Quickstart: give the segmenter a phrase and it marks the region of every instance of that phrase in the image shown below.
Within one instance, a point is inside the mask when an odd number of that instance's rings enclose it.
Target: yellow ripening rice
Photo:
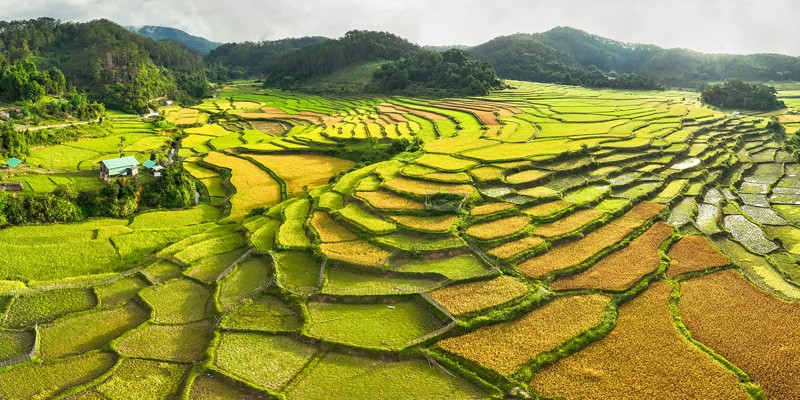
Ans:
[[[581,333],[599,324],[603,320],[604,312],[610,301],[606,296],[593,294],[580,296],[560,297],[516,320],[483,327],[473,332],[464,335],[443,340],[437,344],[442,349],[470,360],[505,375],[513,374],[537,355],[555,348]]]

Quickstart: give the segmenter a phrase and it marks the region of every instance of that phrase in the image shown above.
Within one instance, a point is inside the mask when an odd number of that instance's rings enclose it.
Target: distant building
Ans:
[[[22,183],[15,183],[11,182],[13,183],[0,183],[0,191],[23,191],[24,189]]]
[[[10,158],[5,164],[6,167],[9,168],[15,168],[21,164],[23,162],[15,157]]]
[[[122,176],[134,176],[138,175],[138,169],[139,163],[134,156],[129,156],[125,157],[100,161],[100,174],[102,179],[106,180],[113,177]]]
[[[143,167],[155,177],[160,178],[163,172],[164,168],[164,167],[156,163],[155,161],[151,160],[146,160],[142,165]]]

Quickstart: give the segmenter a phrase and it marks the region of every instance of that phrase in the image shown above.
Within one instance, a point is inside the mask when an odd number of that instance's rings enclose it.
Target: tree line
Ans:
[[[402,94],[412,96],[463,96],[486,95],[490,90],[502,87],[502,82],[491,66],[487,63],[470,59],[468,53],[462,50],[451,49],[441,53],[433,51],[417,51],[396,61],[385,63],[374,74],[372,82],[365,88],[369,92],[396,94]]]

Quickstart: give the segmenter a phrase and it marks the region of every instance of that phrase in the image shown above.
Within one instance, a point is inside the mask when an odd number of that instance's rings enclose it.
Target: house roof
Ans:
[[[128,156],[126,157],[104,160],[100,162],[105,165],[107,169],[111,170],[129,168],[133,168],[139,165],[139,163],[134,156]]]
[[[15,157],[13,157],[7,161],[6,164],[8,167],[13,168],[17,167],[18,165],[22,163],[23,162]]]
[[[155,161],[147,159],[142,165],[143,167],[149,169],[154,167],[158,164]]]

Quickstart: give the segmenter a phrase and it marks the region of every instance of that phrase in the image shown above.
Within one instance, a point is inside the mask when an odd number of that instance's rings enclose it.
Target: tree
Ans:
[[[23,157],[29,153],[29,147],[27,138],[25,133],[17,131],[10,122],[0,123],[0,154],[10,157]]]
[[[195,185],[188,173],[184,170],[180,160],[168,165],[163,171],[161,178],[150,184],[145,187],[142,193],[142,201],[145,206],[156,208],[160,207],[169,208],[183,208],[192,205],[194,202]]]

